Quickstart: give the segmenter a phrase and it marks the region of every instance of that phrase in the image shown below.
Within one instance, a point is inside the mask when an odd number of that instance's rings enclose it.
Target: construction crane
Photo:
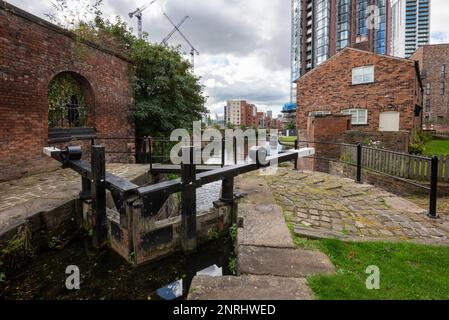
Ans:
[[[168,41],[173,35],[180,27],[189,17],[190,16],[185,16],[181,22],[174,28],[173,29],[166,37],[162,40],[161,45],[167,45]]]
[[[143,33],[142,30],[142,14],[144,10],[148,8],[151,4],[155,3],[158,0],[154,0],[150,2],[149,2],[140,8],[138,8],[134,11],[128,14],[131,19],[135,16],[137,18],[138,22],[138,35],[141,40],[142,38]]]
[[[190,55],[191,53],[191,60],[192,72],[194,72],[194,66],[195,54],[199,55],[199,53],[187,38],[174,23],[168,16],[165,12],[164,15],[178,32],[183,38],[187,43],[190,46],[191,50]]]

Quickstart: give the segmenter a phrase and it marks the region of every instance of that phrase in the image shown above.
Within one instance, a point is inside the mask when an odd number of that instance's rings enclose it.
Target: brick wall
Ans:
[[[131,65],[128,60],[91,44],[82,44],[74,40],[73,35],[64,30],[4,2],[0,0],[0,172],[0,181],[36,172],[49,170],[58,165],[55,161],[48,159],[42,155],[42,148],[48,144],[48,107],[47,94],[49,82],[57,75],[63,72],[71,72],[78,75],[91,89],[92,111],[93,115],[92,124],[98,136],[107,137],[115,136],[134,137],[134,131],[130,106],[132,102],[132,88],[130,78]],[[106,151],[113,151],[117,148],[128,149],[127,141],[123,141],[120,146],[110,147],[109,142],[105,141]],[[119,161],[128,161],[127,157],[122,157]]]
[[[303,136],[300,135],[299,140],[302,141],[311,141],[316,143],[309,144],[309,146],[315,148],[315,154],[314,158],[316,158],[311,166],[313,170],[325,172],[329,172],[329,162],[321,159],[340,159],[340,145],[335,143],[344,143],[344,137],[343,133],[347,130],[351,128],[350,123],[350,116],[336,115],[331,116],[322,116],[308,117],[307,133]]]
[[[307,129],[307,117],[311,111],[330,111],[334,114],[340,114],[343,109],[368,109],[368,125],[353,126],[356,131],[378,131],[380,112],[395,111],[400,112],[400,130],[406,130],[410,131],[415,127],[421,127],[421,117],[415,117],[414,111],[416,106],[422,106],[422,92],[416,65],[414,61],[374,54],[351,48],[346,48],[336,55],[318,67],[301,77],[297,82],[297,126],[299,130]],[[374,65],[375,82],[370,84],[352,85],[352,68]]]
[[[418,61],[420,66],[422,82],[423,82],[424,96],[423,106],[424,110],[424,119],[428,122],[439,122],[446,120],[444,124],[448,125],[447,119],[449,116],[449,44],[439,44],[437,45],[427,45],[420,48],[415,52],[411,59]],[[445,64],[445,71],[443,74],[441,68]],[[442,85],[445,91],[441,92],[441,87]],[[426,90],[428,85],[430,85],[430,89]]]
[[[410,136],[409,132],[405,131],[393,132],[381,132],[377,131],[371,132],[349,130],[344,133],[343,139],[345,143],[352,144],[359,144],[357,143],[366,144],[369,142],[375,142],[376,144],[371,146],[378,148],[381,148],[398,152],[408,153],[408,150],[410,142]]]

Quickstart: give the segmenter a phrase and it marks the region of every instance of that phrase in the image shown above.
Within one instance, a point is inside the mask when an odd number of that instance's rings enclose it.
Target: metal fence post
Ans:
[[[140,150],[141,150],[141,155],[139,157],[143,163],[143,164],[147,164],[147,137],[144,137],[142,140],[142,146]]]
[[[106,173],[105,168],[105,148],[102,146],[94,145],[92,148],[91,158],[92,178],[92,199],[93,221],[93,247],[97,249],[101,248],[107,242],[107,228],[106,205],[106,186],[105,177]]]
[[[183,188],[181,193],[182,219],[182,236],[181,234],[183,252],[187,253],[191,253],[196,251],[197,247],[197,237],[196,214],[196,188],[195,184],[196,176],[196,167],[193,161],[194,157],[194,147],[182,147],[182,155],[183,161],[181,165],[181,179]]]
[[[436,156],[434,156],[431,161],[431,171],[430,192],[429,211],[428,216],[431,218],[436,219],[438,218],[437,209],[437,202],[438,180],[438,172],[439,158]]]
[[[238,164],[237,153],[237,139],[234,135],[233,140],[233,145],[234,157],[234,161],[236,165]]]
[[[362,145],[359,143],[357,146],[357,168],[356,181],[357,183],[361,183],[362,163]]]
[[[225,156],[226,148],[225,144],[226,142],[225,137],[222,138],[221,155],[221,167],[224,167],[225,165]]]
[[[150,173],[152,170],[152,146],[153,144],[152,137],[148,137],[148,143],[149,147],[148,152],[148,159],[150,166]]]

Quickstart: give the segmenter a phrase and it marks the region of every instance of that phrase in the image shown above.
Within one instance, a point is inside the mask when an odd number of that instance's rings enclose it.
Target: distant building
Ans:
[[[392,22],[392,34],[391,45],[392,49],[391,54],[395,56],[408,58],[420,47],[429,43],[430,37],[430,0],[392,0],[391,6]]]
[[[272,111],[267,111],[267,118],[272,119],[273,115]]]
[[[424,123],[444,124],[448,124],[449,116],[449,76],[449,44],[440,44],[436,45],[425,45],[418,49],[410,58],[419,62],[421,73],[421,78],[424,90],[423,99],[423,105]]]
[[[257,121],[256,118],[257,108],[254,104],[250,104],[243,100],[229,100],[226,105],[224,109],[225,117],[224,115],[226,124],[230,123],[236,126],[242,126],[240,125],[249,126],[256,126]]]
[[[281,112],[282,112],[282,121],[284,126],[291,122],[296,123],[296,103],[288,103],[284,105]]]
[[[264,112],[257,112],[256,119],[257,124],[256,125],[258,129],[264,129],[265,127],[265,120],[266,116]]]
[[[298,80],[297,113],[297,130],[307,129],[307,120],[308,116],[333,115],[351,115],[351,123],[353,130],[362,131],[411,131],[415,128],[420,128],[422,124],[422,87],[420,79],[418,63],[412,60],[376,54],[352,48],[346,48],[333,57]]]

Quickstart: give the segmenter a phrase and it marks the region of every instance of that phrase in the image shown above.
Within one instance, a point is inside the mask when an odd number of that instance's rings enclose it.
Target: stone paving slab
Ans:
[[[424,209],[407,200],[368,184],[357,184],[353,180],[318,172],[296,171],[289,168],[278,168],[279,175],[264,177],[272,191],[276,203],[282,207],[284,213],[295,226],[296,233],[311,238],[337,238],[349,240],[408,241],[432,244],[449,244],[449,217],[443,216],[437,220],[428,218]]]
[[[60,169],[51,172],[38,174],[15,180],[0,183],[0,235],[9,230],[22,224],[31,216],[44,212],[49,212],[70,202],[78,198],[81,187],[81,178],[75,171],[68,169],[64,170]],[[111,164],[107,166],[107,171],[139,184],[139,180],[146,180],[145,176],[149,169],[149,165],[123,164]]]
[[[236,191],[240,193],[245,195],[243,202],[246,203],[261,205],[271,205],[275,203],[271,190],[266,181],[263,177],[259,177],[255,178],[254,177],[248,178],[248,176],[240,176],[235,179],[235,187]]]
[[[313,295],[304,278],[295,278],[264,276],[246,275],[238,277],[231,276],[217,277],[197,276],[193,278],[187,300],[309,300],[313,299]]]
[[[270,248],[246,246],[239,246],[238,251],[238,269],[240,274],[269,275],[287,277],[304,277],[316,274],[331,274],[335,272],[335,268],[327,256],[321,252],[313,250],[278,248]]]
[[[243,218],[243,228],[239,228],[238,233],[238,241],[239,245],[259,246],[270,247],[285,247],[294,248],[294,244],[291,237],[283,216],[280,207],[274,204],[266,205],[239,204],[238,214],[239,218]]]
[[[273,247],[284,247],[295,248],[289,231],[286,225],[282,210],[275,202],[270,189],[266,181],[262,178],[252,178],[238,179],[236,189],[246,195],[238,207],[238,217],[243,219],[243,228],[239,228],[238,235],[238,245],[260,246]]]

